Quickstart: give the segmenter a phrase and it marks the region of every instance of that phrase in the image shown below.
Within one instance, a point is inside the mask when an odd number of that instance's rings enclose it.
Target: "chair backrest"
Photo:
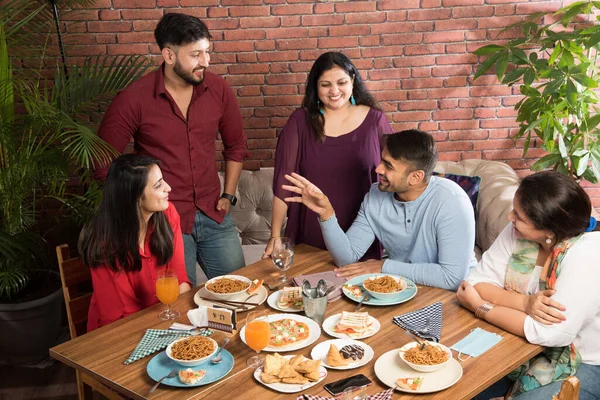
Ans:
[[[81,258],[77,257],[71,258],[69,246],[65,244],[56,247],[57,256],[62,284],[71,337],[74,338],[86,332],[89,307],[93,290],[90,271]]]
[[[553,397],[553,400],[578,400],[579,398],[580,383],[577,377],[571,376],[565,380],[562,384],[561,389],[559,393]]]

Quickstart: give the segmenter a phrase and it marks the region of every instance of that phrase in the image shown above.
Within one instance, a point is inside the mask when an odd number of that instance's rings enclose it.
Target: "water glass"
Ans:
[[[271,255],[273,263],[278,269],[282,271],[281,283],[284,284],[288,282],[288,279],[286,275],[286,271],[290,268],[293,262],[294,255],[293,246],[291,239],[286,237],[281,237],[277,238],[274,238],[274,242],[273,251]]]

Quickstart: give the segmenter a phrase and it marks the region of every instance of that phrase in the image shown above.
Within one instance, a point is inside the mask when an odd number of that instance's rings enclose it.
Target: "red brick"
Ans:
[[[261,91],[261,87],[259,86],[244,86],[246,87],[241,87],[237,89],[237,92],[238,96],[257,96],[262,94]]]
[[[469,40],[474,41],[483,40],[486,38],[487,32],[486,30],[478,30],[474,31],[470,31],[466,32],[466,39]]]
[[[229,75],[224,77],[228,83],[232,86],[258,85],[264,84],[265,80],[263,75]]]
[[[436,77],[445,77],[459,75],[472,75],[472,65],[453,65],[451,66],[434,66],[432,69],[432,75]]]
[[[244,129],[246,130],[250,129],[263,128],[269,128],[269,121],[266,119],[261,119],[255,118],[257,119],[244,119],[243,124]]]
[[[504,28],[517,22],[521,21],[521,17],[505,16],[501,18],[494,17],[486,18],[480,18],[478,21],[478,28]]]
[[[330,36],[341,36],[362,35],[368,35],[371,30],[369,25],[353,25],[351,26],[333,26],[329,28]]]
[[[254,96],[252,97],[242,97],[237,99],[238,103],[240,107],[261,107],[265,106],[265,98],[261,96]]]
[[[356,2],[339,3],[335,4],[335,12],[340,13],[363,12],[371,12],[377,10],[377,1],[354,1]]]
[[[132,54],[139,54],[144,55],[149,53],[149,49],[147,44],[125,44],[121,45],[119,44],[115,44],[107,47],[109,52],[107,54],[111,55]]]
[[[459,55],[443,55],[435,57],[435,63],[438,65],[450,65],[467,64],[472,65],[477,62],[477,56],[473,54],[461,54]]]
[[[325,14],[333,13],[334,11],[334,4],[330,4],[316,3],[318,4],[314,4],[314,13],[317,14]]]
[[[427,91],[426,89],[423,89],[419,90],[413,90],[407,91],[408,97],[409,100],[413,100],[426,99],[427,97]]]
[[[392,61],[395,67],[409,67],[426,66],[430,66],[435,64],[435,56],[412,56],[410,57],[406,57],[396,58]]]
[[[102,20],[120,20],[120,11],[116,10],[99,10],[99,19]]]
[[[217,53],[226,52],[239,52],[254,51],[254,42],[250,41],[251,42],[243,41],[238,41],[234,42],[213,42],[213,51]]]
[[[423,34],[419,33],[412,34],[408,34],[386,35],[381,36],[383,46],[384,45],[389,45],[408,44],[421,43],[423,39]]]
[[[509,130],[507,129],[490,129],[489,132],[489,137],[492,138],[508,138],[509,136]]]
[[[516,117],[517,115],[517,111],[512,108],[499,108],[497,111],[497,116],[502,118],[503,117]]]
[[[129,32],[125,33],[117,33],[118,42],[122,44],[127,43],[133,43],[137,44],[142,43],[154,43],[155,39],[153,33],[149,32]]]
[[[113,7],[117,9],[126,8],[156,8],[156,0],[113,0],[112,2]]]
[[[420,7],[423,8],[437,8],[441,6],[441,0],[421,0],[421,4]]]
[[[270,51],[275,50],[275,41],[273,40],[262,40],[264,41],[259,41],[255,43],[256,50],[259,51]]]
[[[306,16],[302,16],[301,21],[302,25],[307,26],[313,26],[334,25],[340,25],[344,23],[344,15],[314,15],[312,16],[308,15]]]
[[[226,41],[249,40],[260,40],[265,39],[266,34],[264,30],[260,29],[244,29],[242,30],[228,30],[224,31],[224,38]]]
[[[157,0],[157,7],[178,7],[179,5],[179,0]]]
[[[443,85],[443,79],[439,78],[423,78],[419,79],[407,79],[402,82],[402,88],[405,89],[434,88],[441,88]]]
[[[537,12],[554,12],[561,8],[561,3],[563,2],[557,1],[550,1],[546,0],[546,1],[540,3],[522,4],[516,4],[516,13],[519,14],[529,15],[533,14]]]
[[[263,16],[267,16],[271,15],[270,8],[269,6],[233,6],[229,8],[229,16],[234,17],[244,17]]]
[[[461,153],[461,158],[462,160],[473,159],[481,159],[482,157],[482,152],[478,151],[467,151]]]
[[[276,51],[278,52],[261,53],[257,54],[258,61],[261,62],[284,61],[291,61],[298,60],[298,51]]]
[[[374,68],[378,69],[385,68],[389,68],[393,67],[393,59],[391,58],[378,58],[374,60]]]
[[[412,10],[408,11],[408,20],[412,21],[421,20],[437,20],[446,19],[450,17],[451,13],[451,9],[445,9],[433,10],[427,9],[429,10]]]
[[[372,57],[401,56],[403,53],[403,48],[400,46],[390,46],[386,47],[381,47],[363,48],[360,50],[362,57]]]
[[[290,73],[286,74],[271,74],[267,76],[266,83],[269,84],[283,84],[302,83],[306,83],[306,74],[298,73]]]
[[[87,45],[85,46],[69,46],[66,50],[67,56],[84,56],[103,55],[107,53],[107,46],[103,45]],[[120,52],[115,54],[121,54]]]
[[[354,24],[375,23],[380,23],[386,21],[386,14],[381,12],[369,12],[367,13],[358,13],[346,14],[345,19],[346,24]]]
[[[484,0],[442,0],[442,6],[445,7],[451,7],[470,6],[482,5],[484,4]]]
[[[241,28],[272,28],[280,26],[281,22],[279,17],[262,17],[258,18],[240,18],[239,23]]]
[[[369,71],[369,79],[372,80],[398,79],[402,79],[410,77],[410,70],[407,68],[403,69],[399,69],[381,70],[373,70]]]
[[[261,5],[263,4],[263,0],[221,0],[221,5],[224,6],[238,6],[257,5]]]
[[[433,118],[436,120],[460,120],[471,119],[473,116],[473,111],[469,109],[452,109],[448,110],[441,110],[433,112]]]
[[[242,21],[247,20],[247,18],[243,18],[239,20],[231,18],[222,18],[217,19],[208,19],[204,21],[208,28],[212,31],[216,30],[235,29],[239,27],[244,28],[251,26],[242,26]]]
[[[133,25],[134,31],[154,31],[155,27],[156,27],[157,23],[156,21],[133,21]]]
[[[294,63],[290,63],[289,66],[291,71],[294,72],[309,72],[313,64],[313,62],[298,62]]]
[[[298,94],[298,90],[296,85],[279,85],[275,86],[266,86],[262,88],[262,91],[265,96],[274,96],[283,95]]]
[[[308,28],[298,27],[294,27],[292,28],[283,28],[267,29],[265,30],[266,34],[266,38],[270,39],[287,38],[300,38],[309,37]]]
[[[439,161],[454,161],[456,162],[460,161],[462,153],[456,152],[440,152],[438,158]]]
[[[299,4],[291,5],[281,5],[271,6],[271,15],[300,15],[311,14],[313,8],[311,4]]]
[[[371,33],[374,34],[389,33],[412,32],[414,26],[412,22],[397,22],[393,23],[378,24],[371,26]]]
[[[65,15],[60,17],[62,21],[97,21],[99,18],[99,10],[78,10],[77,12],[65,13]]]
[[[404,47],[404,55],[408,56],[413,55],[435,54],[439,54],[444,52],[444,46],[441,44],[428,44],[426,45],[413,45]]]
[[[428,121],[426,122],[420,122],[418,125],[418,129],[423,131],[432,133],[432,131],[437,139],[438,132],[434,132],[438,130],[438,122]]]
[[[250,138],[275,138],[276,136],[276,130],[274,129],[249,129],[246,133],[247,137]],[[258,115],[257,115],[257,117],[262,117]]]
[[[378,46],[381,44],[380,41],[380,37],[378,36],[363,36],[359,37],[359,45],[368,47],[371,46]]]
[[[431,100],[427,100],[423,101],[406,101],[399,104],[399,108],[401,111],[420,110],[433,110],[437,109],[437,101]]]
[[[380,90],[382,91],[377,91],[375,96],[377,100],[382,101],[399,101],[407,99],[407,95],[406,91],[396,90],[390,90],[388,91],[384,90]]]
[[[417,121],[421,121],[425,120],[429,121],[431,117],[431,112],[427,111],[415,111],[411,112],[402,112],[394,113],[393,118],[394,122]]]
[[[117,42],[117,35],[112,33],[102,34],[99,33],[95,35],[95,39],[98,45],[99,44],[113,44]]]
[[[291,105],[295,106],[300,107],[302,102],[303,96],[297,95],[299,96],[288,96],[266,97],[265,100],[265,106],[274,106]]]
[[[63,38],[64,40],[64,44],[69,45],[93,45],[97,44],[96,39],[93,35],[83,33],[81,34],[75,34],[67,35]],[[58,44],[58,40],[53,40],[53,44]],[[100,44],[100,42],[97,43]]]
[[[453,141],[456,140],[482,140],[488,138],[488,131],[480,129],[476,129],[472,130],[466,130],[450,131],[448,132],[449,136],[449,140]],[[477,146],[474,147],[477,148]]]
[[[366,85],[369,89],[370,90],[374,91],[383,90],[400,89],[400,81],[396,80],[389,80],[385,81],[381,80],[383,81],[370,81],[366,82]]]
[[[466,30],[464,31],[475,29],[477,26],[477,19],[468,19],[462,18],[460,19],[455,19],[441,20],[435,21],[435,30],[439,32],[440,31],[453,30]]]
[[[494,15],[499,16],[509,15],[513,15],[515,14],[516,6],[514,5],[499,5],[494,7]]]
[[[379,0],[377,6],[379,10],[386,10],[407,9],[418,9],[420,5],[420,0]]]
[[[219,0],[180,0],[180,6],[185,8],[192,7],[199,7],[214,6],[218,6],[219,4]],[[189,9],[186,9],[185,12],[188,13]],[[124,1],[128,1],[130,0],[126,0]]]
[[[489,107],[496,107],[500,106],[500,100],[492,98],[475,98],[471,99],[463,99],[459,100],[459,106],[463,108]]]
[[[440,122],[440,130],[444,131],[457,130],[471,130],[479,128],[478,121],[474,120],[463,120],[459,121],[444,121]]]
[[[228,17],[228,10],[225,8],[211,7],[207,9],[207,17],[210,18],[224,18]]]
[[[234,64],[228,66],[228,74],[263,74],[269,72],[269,64]]]
[[[211,54],[211,59],[210,63],[211,65],[218,64],[229,64],[234,63],[236,62],[236,58],[236,54],[214,53]],[[240,54],[237,55],[238,57]]]
[[[320,49],[340,48],[355,47],[358,45],[358,37],[345,37],[343,38],[322,38],[318,39],[318,46],[313,46]]]
[[[481,120],[480,124],[482,128],[498,128],[513,127],[518,126],[518,124],[515,120],[514,118],[504,118],[502,119],[493,119]]]
[[[434,22],[428,21],[419,21],[414,23],[414,31],[417,32],[431,32],[435,30],[434,27]]]
[[[462,87],[466,86],[467,82],[467,78],[462,76],[458,76],[454,77],[444,78],[444,87]]]
[[[329,36],[327,27],[310,27],[312,28],[308,28],[309,33],[309,37],[325,37]]]
[[[446,32],[441,32],[425,33],[423,40],[426,43],[437,43],[458,42],[463,41],[465,38],[464,32],[460,31],[448,31]]]
[[[277,143],[277,139],[251,139],[247,141],[248,149],[274,149]]]
[[[446,142],[437,142],[438,151],[442,152],[449,151],[464,151],[473,150],[474,145],[472,141],[450,141]]]
[[[122,10],[121,15],[124,20],[159,20],[164,14],[162,9],[142,9],[140,10]]]
[[[484,86],[482,87],[472,87],[470,90],[470,94],[472,97],[487,96],[500,96],[507,95],[511,93],[511,88],[504,86]]]
[[[88,22],[87,27],[89,32],[124,32],[131,31],[132,23],[128,21],[100,21],[96,22]]]
[[[402,21],[406,21],[407,19],[407,11],[388,11],[386,12],[387,16],[386,20],[388,23],[393,22]]]
[[[295,111],[296,107],[274,107],[272,108],[260,108],[255,110],[256,117],[269,117],[278,116],[287,118]]]
[[[487,139],[489,140],[475,142],[475,150],[490,150],[511,149],[515,149],[515,142],[512,140],[495,140]]]
[[[318,40],[316,39],[303,39],[281,40],[276,41],[276,48],[279,50],[290,50],[309,49],[316,48]]]
[[[282,16],[281,19],[281,26],[284,27],[297,27],[301,26],[301,16]]]

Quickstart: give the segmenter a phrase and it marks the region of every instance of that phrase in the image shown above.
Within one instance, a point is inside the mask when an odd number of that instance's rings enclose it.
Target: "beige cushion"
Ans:
[[[482,177],[477,207],[476,243],[476,253],[479,259],[481,251],[488,249],[502,229],[506,226],[508,213],[512,208],[512,200],[518,185],[518,178],[515,172],[506,164],[499,162],[483,160],[467,160],[459,162],[440,161],[434,170],[441,173],[449,173]],[[250,264],[259,260],[265,245],[270,237],[270,228],[273,200],[272,188],[273,174],[272,167],[255,171],[242,170],[236,194],[238,201],[237,205],[233,207],[231,213],[239,231],[246,264]],[[221,184],[223,185],[222,173],[220,173]]]

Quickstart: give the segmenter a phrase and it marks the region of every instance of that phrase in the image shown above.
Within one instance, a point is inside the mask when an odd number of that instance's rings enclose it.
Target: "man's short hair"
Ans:
[[[434,137],[427,133],[416,129],[411,129],[384,136],[387,150],[393,159],[408,163],[412,166],[412,170],[423,170],[425,174],[425,181],[429,181],[438,158],[437,146]]]
[[[168,13],[163,16],[155,28],[154,34],[157,44],[161,50],[168,45],[177,46],[185,45],[205,38],[212,39],[212,38],[206,25],[196,17],[185,14],[177,13]]]

